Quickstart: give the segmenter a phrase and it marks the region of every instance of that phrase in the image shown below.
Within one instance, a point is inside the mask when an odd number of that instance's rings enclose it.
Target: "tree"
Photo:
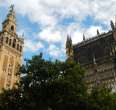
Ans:
[[[112,93],[111,90],[106,87],[107,86],[101,85],[103,86],[99,86],[95,88],[91,91],[91,93],[88,98],[90,99],[88,99],[89,103],[89,110],[115,110],[116,106],[116,94]]]
[[[23,104],[23,98],[21,96],[21,91],[17,90],[19,89],[14,89],[12,90],[4,90],[4,92],[0,94],[0,110],[23,110],[22,106]]]
[[[49,110],[47,109],[56,110],[115,110],[116,106],[116,94],[111,92],[110,90],[102,86],[99,86],[95,88],[90,92],[92,93],[87,93],[87,89],[85,85],[85,81],[83,80],[85,71],[77,64],[73,62],[64,62],[54,61],[56,62],[47,61],[42,58],[42,54],[41,54],[37,56],[33,56],[31,60],[26,60],[25,66],[24,64],[20,69],[19,73],[17,73],[21,75],[21,80],[18,88],[17,89],[9,90],[5,90],[0,96],[0,110]]]
[[[65,108],[70,109],[68,108],[73,109],[70,107],[83,107],[85,106],[81,106],[80,103],[82,104],[86,103],[84,101],[84,96],[86,96],[86,88],[84,84],[85,84],[83,79],[84,75],[84,72],[80,66],[73,62],[60,62],[58,61],[54,62],[46,61],[39,56],[35,56],[30,60],[28,60],[24,66],[21,69],[20,73],[26,75],[23,79],[22,77],[21,86],[21,87],[26,94],[25,96],[28,94],[31,99],[30,101],[33,101],[34,105],[35,103],[36,108],[42,107],[42,106],[47,108],[50,107],[53,109],[60,109],[60,110]]]

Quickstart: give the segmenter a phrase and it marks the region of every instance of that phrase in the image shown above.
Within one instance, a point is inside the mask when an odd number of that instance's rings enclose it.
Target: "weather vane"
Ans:
[[[14,5],[13,3],[10,7],[10,11],[13,11],[14,9]]]

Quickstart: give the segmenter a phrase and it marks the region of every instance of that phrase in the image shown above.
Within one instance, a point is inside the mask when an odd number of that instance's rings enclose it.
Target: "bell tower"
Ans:
[[[16,74],[21,64],[21,61],[23,50],[24,39],[21,37],[17,35],[16,28],[16,18],[14,9],[14,5],[11,5],[9,11],[5,20],[2,24],[2,31],[0,33],[0,90],[4,88],[5,89],[13,89],[11,88],[15,87],[16,83],[18,83],[19,79],[19,75],[18,77],[17,74]]]

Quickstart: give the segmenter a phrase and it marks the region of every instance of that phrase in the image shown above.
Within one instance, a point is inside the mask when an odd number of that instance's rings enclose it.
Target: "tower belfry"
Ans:
[[[14,9],[14,5],[11,5],[8,13],[6,19],[2,24],[2,29],[3,31],[7,31],[11,33],[16,33],[16,18]]]
[[[5,20],[3,21],[2,26],[2,31],[0,33],[0,91],[3,88],[8,89],[12,89],[15,85],[18,82],[19,78],[16,74],[20,65],[21,65],[21,59],[23,51],[23,49],[24,39],[18,36],[16,30],[16,17],[14,9],[14,5],[11,5],[9,9],[9,11],[7,15]]]

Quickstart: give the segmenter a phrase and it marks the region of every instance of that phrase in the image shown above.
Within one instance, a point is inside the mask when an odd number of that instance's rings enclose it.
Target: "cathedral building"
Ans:
[[[11,88],[15,87],[16,83],[18,83],[19,79],[19,76],[16,74],[18,69],[21,64],[21,60],[23,49],[24,39],[18,36],[16,32],[16,26],[17,28],[16,22],[16,18],[15,14],[14,7],[12,4],[11,6],[8,13],[6,18],[4,22],[3,20],[2,26],[2,30],[0,32],[0,90],[4,88],[5,89],[13,89]]]
[[[68,60],[73,60],[81,65],[85,70],[85,76],[84,78],[88,87],[90,90],[96,85],[103,84],[107,86],[108,88],[112,88],[112,90],[116,90],[116,23],[114,24],[111,20],[111,30],[105,33],[100,33],[98,29],[97,31],[97,35],[94,37],[87,39],[86,39],[84,34],[83,36],[83,41],[79,43],[75,44],[77,45],[72,45],[72,42],[71,37],[68,36],[67,38],[66,45],[66,53],[68,57],[67,61]]]

